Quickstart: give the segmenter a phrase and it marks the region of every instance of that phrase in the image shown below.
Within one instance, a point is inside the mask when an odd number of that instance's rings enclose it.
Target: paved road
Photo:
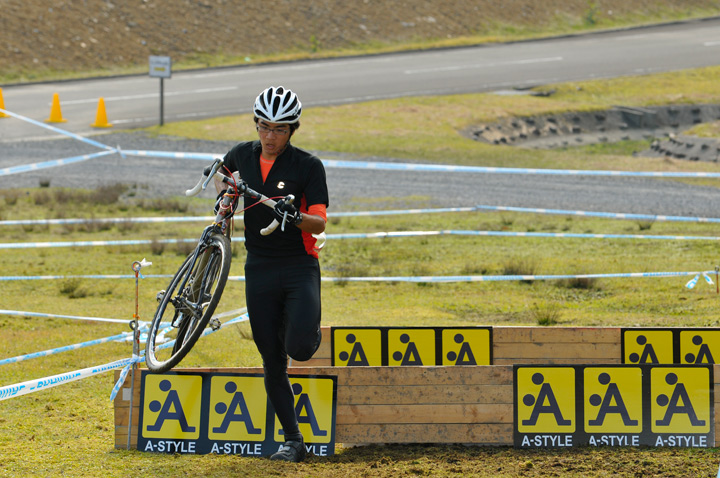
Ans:
[[[200,71],[177,74],[167,82],[166,121],[245,112],[256,92],[270,83],[284,83],[298,90],[307,106],[342,103],[419,94],[441,94],[493,90],[571,80],[626,75],[718,64],[720,57],[720,18],[651,28],[513,44],[324,61]],[[692,187],[678,182],[648,179],[462,174],[453,173],[437,174],[329,169],[328,176],[333,211],[348,209],[354,198],[403,198],[413,195],[430,198],[429,203],[409,206],[469,206],[477,204],[710,217],[720,216],[720,196],[713,187]],[[94,120],[97,97],[105,96],[110,120],[117,125],[110,134],[97,137],[99,141],[126,149],[147,149],[225,153],[232,143],[159,140],[120,131],[123,126],[143,126],[157,121],[158,81],[145,76],[13,87],[3,90],[7,109],[40,121],[49,115],[51,92],[60,91],[63,114],[69,120],[60,127],[83,134],[91,132],[87,125]],[[52,186],[82,187],[115,182],[140,185],[142,195],[180,195],[201,169],[202,163],[190,160],[122,159],[114,155],[83,163],[9,176],[0,176],[0,188],[36,187],[41,180],[50,180]],[[96,152],[96,148],[68,139],[36,140],[49,132],[14,119],[0,119],[0,168]]]
[[[283,84],[297,91],[307,107],[407,96],[479,92],[568,81],[639,74],[715,65],[720,62],[720,22],[719,18],[645,28],[567,37],[539,41],[351,58],[217,69],[178,73],[164,82],[165,95],[165,121],[219,116],[247,112],[256,94],[270,84]],[[41,122],[49,117],[53,92],[59,94],[63,116],[68,120],[62,127],[74,132],[86,134],[95,118],[99,98],[104,97],[109,120],[118,127],[139,127],[159,123],[159,79],[143,76],[20,86],[4,86],[3,93],[6,109]],[[43,130],[14,119],[0,121],[0,142],[47,135]]]
[[[327,168],[332,211],[366,209],[416,207],[457,207],[479,205],[506,206],[644,214],[710,217],[720,217],[720,195],[715,187],[689,185],[674,181],[643,178],[548,176],[494,174],[428,173],[404,171],[383,171]],[[137,195],[151,197],[180,195],[195,182],[206,163],[188,159],[153,159],[128,157],[124,159],[114,155],[66,166],[0,177],[0,195],[5,188],[38,187],[41,181],[49,181],[51,186],[68,187],[95,187],[105,184],[121,183],[138,186]],[[149,138],[142,134],[117,132],[94,138],[109,145],[122,145],[126,149],[149,149],[224,154],[234,143]],[[21,157],[61,158],[96,152],[96,148],[68,139],[8,143],[2,146],[0,169],[17,164]],[[358,159],[342,155],[320,155],[326,159]],[[405,202],[412,195],[422,199]],[[386,158],[363,158],[370,160],[390,160]],[[378,203],[387,198],[384,206]],[[201,197],[211,197],[208,192]]]

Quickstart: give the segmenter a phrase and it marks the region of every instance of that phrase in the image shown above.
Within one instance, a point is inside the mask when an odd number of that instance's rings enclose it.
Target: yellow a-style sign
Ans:
[[[436,333],[434,329],[422,328],[415,329],[409,328],[404,328],[400,329],[388,329],[388,365],[393,366],[421,366],[436,365]]]
[[[663,367],[653,368],[651,372],[651,424],[653,432],[658,433],[680,435],[708,433],[711,429],[712,421],[712,388],[711,371],[710,367],[689,367]]]
[[[333,366],[382,366],[382,333],[381,329],[375,328],[333,328]]]
[[[638,367],[586,367],[584,371],[584,428],[586,432],[600,434],[641,433],[643,424],[643,396],[642,392],[643,380],[642,368]]]
[[[531,434],[564,434],[576,432],[576,388],[575,369],[571,367],[523,367],[516,370],[516,386],[517,428],[520,433]]]
[[[290,377],[291,385],[295,398],[295,409],[300,431],[303,435],[305,441],[317,444],[326,444],[331,442],[334,428],[333,415],[334,385],[332,381],[320,381],[309,378]],[[275,440],[281,443],[284,441],[283,432],[280,424],[276,416]]]
[[[210,440],[226,440],[254,442],[261,442],[265,440],[267,405],[267,397],[264,385],[264,380],[262,376],[247,377],[238,377],[227,375],[211,376],[209,417],[207,435]]]
[[[624,351],[623,360],[625,364],[672,364],[674,361],[674,338],[673,331],[669,329],[656,330],[650,329],[624,329],[622,337],[622,346]]]
[[[162,438],[179,440],[190,439],[196,439],[200,436],[202,397],[202,377],[189,375],[164,375],[146,374],[144,383],[143,436],[150,438]]]
[[[490,365],[492,348],[491,337],[491,329],[487,328],[448,328],[442,330],[442,361],[441,365]]]
[[[147,452],[201,454],[230,454],[246,456],[271,456],[286,441],[268,398],[262,374],[252,373],[181,371],[156,374],[143,370],[141,378],[139,425],[137,439],[137,449]],[[318,456],[328,456],[334,453],[337,394],[337,377],[320,375],[290,375],[290,381],[295,398],[295,410],[300,429],[304,436],[307,451]]]
[[[680,363],[687,364],[713,364],[718,363],[716,359],[720,359],[720,330],[696,329],[680,330],[679,349],[680,347]]]

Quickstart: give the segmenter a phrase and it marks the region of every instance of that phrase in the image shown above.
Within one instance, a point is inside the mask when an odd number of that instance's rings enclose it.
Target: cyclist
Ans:
[[[254,340],[263,361],[265,389],[283,428],[285,442],[270,459],[298,462],[304,459],[306,450],[295,413],[293,393],[287,373],[288,356],[297,361],[309,360],[320,345],[321,298],[320,293],[320,272],[316,242],[312,234],[322,233],[325,229],[329,198],[324,167],[317,157],[291,144],[290,139],[299,127],[302,107],[297,94],[281,86],[267,88],[258,95],[253,108],[259,140],[242,142],[233,147],[223,159],[230,172],[236,172],[253,189],[272,198],[293,194],[296,199],[292,205],[280,199],[274,210],[266,207],[251,207],[254,199],[245,197],[245,245],[247,252],[245,269],[246,301]],[[280,220],[287,214],[288,224],[283,232],[280,227],[268,236],[261,236],[260,231],[275,217]],[[219,191],[222,185],[216,182]]]

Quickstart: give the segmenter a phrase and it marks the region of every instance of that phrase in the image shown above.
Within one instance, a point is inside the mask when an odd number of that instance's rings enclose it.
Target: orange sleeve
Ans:
[[[308,209],[308,214],[322,217],[325,222],[327,222],[327,215],[326,206],[323,204],[313,204],[315,205],[311,205]]]

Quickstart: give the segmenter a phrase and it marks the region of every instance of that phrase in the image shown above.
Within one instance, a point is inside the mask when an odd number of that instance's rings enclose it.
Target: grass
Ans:
[[[109,395],[113,378],[108,374],[0,402],[0,476],[179,476],[225,476],[242,473],[248,476],[546,476],[552,473],[562,476],[712,476],[717,472],[716,450],[586,449],[563,451],[526,451],[448,446],[396,446],[338,449],[335,457],[293,466],[237,457],[157,455],[114,449],[114,425]],[[328,233],[450,229],[640,234],[708,236],[708,241],[677,241],[455,236],[330,240],[322,254],[324,277],[432,275],[499,275],[504,273],[569,274],[714,270],[717,263],[716,228],[713,224],[621,221],[598,218],[549,216],[507,212],[472,212],[451,214],[330,218]],[[498,116],[606,107],[623,99],[633,104],[680,101],[718,102],[711,79],[717,77],[718,67],[687,72],[554,86],[558,93],[548,98],[477,95],[396,100],[306,111],[298,144],[309,149],[463,164],[637,170],[718,171],[717,165],[628,157],[624,149],[577,148],[559,152],[525,151],[479,144],[457,133],[469,125]],[[409,325],[718,326],[716,289],[700,281],[693,290],[683,287],[689,277],[668,278],[605,278],[599,281],[525,281],[433,284],[343,282],[322,284],[324,325]],[[76,225],[2,226],[2,242],[68,241],[142,238],[153,241],[151,246],[134,246],[2,249],[3,275],[131,274],[131,263],[144,257],[153,263],[147,274],[173,274],[187,252],[187,245],[163,244],[164,239],[196,238],[202,224],[168,223],[149,225],[125,221],[108,225],[89,221]],[[117,185],[108,191],[86,191],[49,188],[0,190],[0,219],[75,217],[96,218],[165,215],[209,215],[212,200],[176,198],[154,201],[134,197],[131,187]],[[67,279],[62,280],[4,281],[0,309],[127,319],[134,313],[135,280]],[[124,325],[0,315],[4,358],[117,334],[128,329]],[[129,343],[111,343],[0,367],[0,386],[126,358],[132,351]],[[202,340],[182,365],[186,366],[260,366],[247,326],[241,324]],[[251,121],[244,116],[168,125],[150,130],[155,134],[199,136],[212,140],[252,136]],[[393,209],[429,201],[418,196],[407,198],[354,198],[355,209]],[[167,280],[147,278],[139,281],[140,320],[147,320],[154,310],[155,294]],[[243,284],[233,283],[225,290],[221,310],[244,306]],[[242,275],[243,256],[241,247],[233,262],[231,275]],[[717,188],[715,180],[701,181]],[[386,135],[393,143],[378,140]]]
[[[511,167],[528,167],[569,169],[689,171],[717,170],[717,165],[631,156],[632,152],[648,149],[648,142],[631,141],[606,145],[596,145],[549,151],[530,151],[509,146],[488,145],[470,139],[461,133],[471,126],[491,122],[500,117],[525,116],[606,109],[618,104],[634,106],[686,103],[719,103],[720,97],[716,84],[720,67],[709,67],[700,69],[626,78],[599,80],[548,86],[557,92],[549,97],[522,95],[467,94],[436,97],[404,98],[322,108],[308,108],[303,111],[302,125],[294,142],[303,148],[327,153],[336,152],[355,154],[359,156],[388,157],[442,163]],[[255,137],[250,114],[202,121],[179,122],[147,129],[149,134],[188,137],[211,140],[233,140]]]
[[[581,449],[567,452],[472,448],[453,446],[399,446],[338,449],[334,458],[315,458],[302,465],[282,465],[262,460],[234,457],[157,455],[114,449],[114,430],[110,392],[113,377],[109,374],[0,402],[0,476],[96,476],[99,469],[106,477],[151,473],[155,476],[223,476],[242,472],[247,476],[287,475],[292,476],[544,476],[549,468],[567,476],[598,476],[609,467],[623,477],[627,467],[677,476],[667,471],[694,469],[708,477],[717,463],[711,450]],[[695,326],[718,325],[715,289],[701,282],[693,291],[683,287],[688,278],[664,279],[603,279],[601,283],[584,284],[567,281],[432,284],[328,282],[322,286],[325,325],[588,325]],[[560,274],[713,269],[717,257],[714,241],[662,241],[489,238],[442,236],[433,237],[329,241],[322,257],[324,276],[379,275],[414,275],[421,262],[423,275],[450,275],[469,270],[484,274],[503,274],[512,266],[516,273]],[[464,229],[486,230],[639,233],[639,227],[633,221],[504,213],[448,213],[441,218],[417,215],[398,217],[335,218],[328,233],[390,231],[395,223],[399,230]],[[130,319],[134,311],[134,280],[67,279],[56,281],[12,281],[4,283],[2,309]],[[144,273],[171,274],[182,260],[182,254],[168,249],[156,255],[143,246],[123,247],[3,250],[5,274],[131,274],[131,262],[145,257],[154,264]],[[123,325],[0,315],[5,357],[117,334],[128,329]],[[0,367],[0,384],[5,385],[109,362],[131,355],[130,343],[112,343]],[[182,365],[186,366],[260,366],[247,325],[240,324],[202,340]],[[120,203],[94,207],[83,202],[84,194],[59,195],[52,189],[24,191],[7,213],[13,217],[34,203],[36,195],[48,193],[69,198],[63,205],[80,211],[89,207],[98,218],[116,211]],[[138,225],[130,237],[196,237],[201,224]],[[656,222],[652,233],[713,236],[714,225]],[[147,320],[154,308],[154,294],[167,280],[146,278],[140,281],[140,318]],[[119,224],[108,230],[78,228],[64,236],[63,240],[100,240],[119,235]],[[15,234],[14,228],[3,227],[16,242],[50,240],[60,225]],[[242,284],[233,283],[227,290],[220,308],[226,310],[244,305]],[[242,253],[234,259],[231,275],[242,275]],[[155,213],[126,203],[127,210],[142,216]],[[212,201],[196,200],[209,210]]]

